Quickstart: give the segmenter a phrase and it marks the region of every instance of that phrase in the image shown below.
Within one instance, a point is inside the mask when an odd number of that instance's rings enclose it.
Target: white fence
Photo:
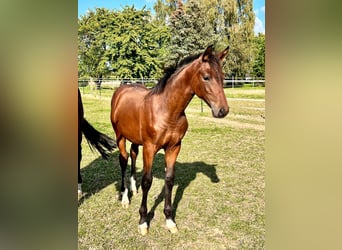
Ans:
[[[158,80],[157,79],[147,78],[122,79],[116,78],[117,79],[108,78],[104,78],[100,80],[102,81],[96,81],[95,79],[89,78],[91,79],[79,79],[78,82],[78,86],[80,87],[84,87],[88,86],[92,89],[96,89],[105,88],[114,89],[118,87],[122,84],[131,84],[136,83],[151,86],[151,87],[157,84]]]
[[[114,89],[118,87],[122,84],[131,84],[135,83],[142,84],[148,87],[153,87],[158,83],[158,79],[150,78],[145,78],[123,79],[118,79],[104,78],[100,81],[96,81],[91,78],[89,79],[78,79],[78,87],[84,87],[88,86],[92,89],[99,89],[103,88]],[[265,86],[265,80],[258,78],[225,78],[224,81],[224,87],[239,87],[243,86],[247,83],[253,87],[260,86]]]
[[[261,86],[265,86],[265,80],[263,79],[255,79],[251,78],[253,79],[225,79],[224,82],[224,86],[228,86],[226,85],[232,86],[233,89],[235,85],[236,86],[240,86],[245,84],[246,83],[251,83],[253,87],[261,85]]]

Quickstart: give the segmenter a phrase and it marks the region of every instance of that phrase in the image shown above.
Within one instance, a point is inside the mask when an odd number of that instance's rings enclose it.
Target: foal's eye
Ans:
[[[203,75],[203,80],[208,81],[210,80],[210,77],[206,75],[204,77]]]

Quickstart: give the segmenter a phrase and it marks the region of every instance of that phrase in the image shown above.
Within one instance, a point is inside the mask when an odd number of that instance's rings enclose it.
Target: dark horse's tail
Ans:
[[[96,130],[87,120],[83,118],[82,120],[81,129],[87,140],[89,145],[92,150],[96,148],[103,158],[108,159],[109,154],[115,147],[116,149],[116,144],[114,140],[108,136]]]

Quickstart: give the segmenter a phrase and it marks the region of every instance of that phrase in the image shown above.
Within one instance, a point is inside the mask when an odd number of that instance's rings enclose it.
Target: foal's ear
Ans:
[[[209,45],[205,51],[202,56],[202,60],[203,62],[207,62],[208,61],[210,56],[212,55],[213,45],[210,45],[210,47]]]
[[[229,50],[229,45],[226,49],[221,52],[217,53],[218,58],[219,58],[222,62],[223,60],[226,56],[227,55]]]

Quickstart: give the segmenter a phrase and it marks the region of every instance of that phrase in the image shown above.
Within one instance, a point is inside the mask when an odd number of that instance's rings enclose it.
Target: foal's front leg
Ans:
[[[165,201],[164,212],[166,219],[166,226],[170,231],[172,233],[177,233],[178,231],[173,215],[172,201],[171,203],[173,184],[174,186],[175,165],[177,157],[180,151],[180,143],[179,145],[169,148],[165,150],[165,161],[166,165],[165,182]]]

